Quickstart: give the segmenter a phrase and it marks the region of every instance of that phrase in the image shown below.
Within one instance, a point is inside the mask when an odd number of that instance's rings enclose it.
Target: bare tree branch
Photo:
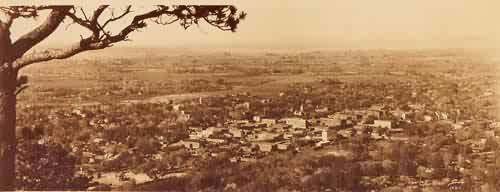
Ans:
[[[91,24],[95,24],[94,25],[98,22],[98,19],[103,12],[110,6],[108,5],[102,5],[100,6],[95,10],[93,15],[91,19]]]
[[[56,6],[58,7],[53,7],[51,12],[45,21],[39,26],[30,32],[20,37],[17,41],[13,43],[12,47],[9,53],[10,59],[12,61],[22,56],[29,50],[47,37],[54,32],[65,17],[71,6]]]
[[[147,26],[147,20],[156,18],[155,23],[165,25],[171,24],[177,21],[186,29],[194,24],[198,24],[198,20],[201,19],[205,21],[209,24],[225,31],[235,31],[240,20],[247,16],[243,12],[238,15],[235,6],[217,6],[213,5],[205,6],[183,5],[171,6],[172,7],[159,5],[154,10],[134,16],[131,22],[121,30],[116,33],[111,32],[106,30],[106,26],[110,23],[124,18],[127,15],[132,12],[131,6],[127,6],[125,10],[119,15],[115,17],[114,14],[101,25],[99,22],[99,18],[108,7],[107,5],[97,7],[90,19],[82,8],[83,19],[77,16],[75,8],[71,7],[66,10],[63,15],[65,15],[72,19],[74,23],[76,23],[90,30],[93,34],[89,37],[83,37],[79,42],[72,46],[64,49],[53,49],[27,55],[14,61],[14,65],[16,69],[20,69],[31,64],[56,59],[64,59],[85,51],[90,50],[102,49],[111,46],[115,43],[129,40],[128,35],[132,32]],[[171,21],[163,22],[161,19],[162,16],[172,17]],[[54,16],[49,16],[48,20],[52,20]],[[57,10],[54,8],[52,14]],[[56,17],[62,21],[63,18]]]
[[[93,30],[89,20],[80,18],[77,16],[76,15],[76,9],[72,8],[73,12],[70,12],[66,15],[69,17],[73,20],[73,22],[78,24],[92,31]],[[84,11],[82,10],[81,10],[84,15],[85,15]]]
[[[111,22],[113,22],[122,18],[133,11],[131,11],[131,6],[129,6],[131,5],[127,6],[125,10],[122,14],[117,17],[112,16],[112,18],[108,19],[102,26],[102,28],[104,28]]]
[[[16,96],[20,94],[21,92],[22,94],[22,90],[23,91],[29,87],[28,85],[25,85],[20,87],[16,90],[15,94]]]
[[[14,61],[14,67],[17,69],[21,69],[21,68],[34,63],[42,62],[57,59],[65,59],[87,50],[93,50],[102,49],[108,46],[99,42],[94,43],[91,37],[80,40],[78,43],[77,43],[72,46],[66,48],[60,49],[50,49],[40,52],[32,53],[24,56]]]

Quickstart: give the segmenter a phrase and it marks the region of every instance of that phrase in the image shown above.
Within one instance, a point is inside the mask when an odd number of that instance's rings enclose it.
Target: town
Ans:
[[[349,175],[348,180],[358,180],[354,183],[325,183],[320,179],[332,165],[316,165],[320,168],[295,168],[301,176],[289,178],[293,186],[311,185],[313,189],[379,190],[393,188],[448,190],[452,188],[461,190],[494,187],[495,175],[484,168],[499,165],[494,157],[498,150],[500,123],[493,109],[495,90],[482,85],[493,84],[492,77],[485,77],[478,83],[464,79],[460,80],[448,73],[437,74],[403,74],[407,77],[414,76],[420,80],[406,80],[347,82],[332,78],[306,83],[292,84],[285,90],[269,95],[254,95],[250,92],[241,92],[176,101],[166,99],[137,102],[125,101],[119,104],[74,106],[66,108],[40,108],[28,106],[22,110],[20,135],[39,144],[50,143],[60,143],[71,150],[69,154],[78,157],[77,174],[87,179],[86,190],[139,189],[177,178],[188,178],[191,183],[196,175],[216,169],[231,169],[226,166],[257,166],[278,155],[296,158],[302,157],[317,164],[326,161],[335,162],[342,158],[350,167],[356,165],[359,175]],[[222,187],[238,189],[245,184],[237,174],[234,182],[225,181]],[[275,190],[281,186],[276,184],[262,188],[249,188],[253,190]],[[23,127],[25,115],[35,120],[30,122],[31,127]],[[391,72],[388,76],[399,77],[403,72]],[[325,184],[326,188],[314,189]],[[224,162],[215,164],[211,161]],[[212,166],[203,167],[207,163]]]

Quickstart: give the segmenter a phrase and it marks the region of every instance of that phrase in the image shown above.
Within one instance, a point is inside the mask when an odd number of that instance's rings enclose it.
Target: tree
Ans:
[[[131,6],[127,6],[121,13],[117,14],[107,5],[101,5],[91,13],[87,13],[81,8],[66,5],[62,6],[12,6],[0,7],[0,14],[4,16],[0,22],[0,190],[12,190],[14,185],[16,144],[15,136],[16,114],[16,95],[26,88],[27,77],[18,75],[21,69],[32,64],[58,59],[65,59],[86,51],[104,49],[112,46],[116,43],[129,40],[128,36],[133,32],[147,27],[150,22],[162,25],[166,25],[178,22],[185,29],[202,21],[223,31],[235,31],[240,21],[245,18],[246,13],[238,11],[236,7],[227,5],[218,6],[208,5],[199,6],[189,5],[164,6],[158,5],[148,12],[135,14]],[[60,25],[64,21],[69,21],[87,29],[92,33],[88,36],[84,36],[72,46],[61,49],[49,49],[44,51],[28,53],[31,49],[52,34]],[[16,21],[38,17],[40,13],[46,11],[50,12],[44,22],[29,32],[21,36],[15,41],[11,41],[10,27]],[[109,24],[126,18],[133,15],[132,21],[120,30],[113,32],[109,30]]]
[[[16,170],[18,178],[16,182],[17,187],[22,190],[85,190],[91,185],[91,178],[78,173],[78,158],[73,155],[60,144],[50,141],[41,144],[34,140],[25,140],[18,145],[18,166]]]

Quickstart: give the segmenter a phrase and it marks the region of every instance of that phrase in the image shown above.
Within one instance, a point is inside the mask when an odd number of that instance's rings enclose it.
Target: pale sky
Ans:
[[[239,30],[235,33],[218,31],[206,24],[202,24],[198,27],[194,26],[186,31],[177,24],[166,26],[153,25],[130,36],[133,41],[117,44],[117,46],[166,47],[191,47],[244,48],[421,48],[500,48],[500,1],[496,0],[336,0],[313,1],[295,0],[289,1],[278,0],[274,1],[232,1],[239,9],[248,13],[248,18],[240,23]],[[79,41],[81,34],[85,34],[84,30],[75,24],[66,29],[68,22],[61,25],[57,32],[44,42],[43,46],[59,46]],[[34,26],[37,22],[19,19],[11,31],[15,36],[24,33]],[[148,5],[141,4],[134,7],[138,14],[147,11]],[[125,6],[114,2],[112,6],[118,10]],[[85,8],[90,10],[97,6],[85,5]],[[43,17],[39,17],[38,22],[43,21]],[[116,27],[129,21],[122,23],[117,23]]]

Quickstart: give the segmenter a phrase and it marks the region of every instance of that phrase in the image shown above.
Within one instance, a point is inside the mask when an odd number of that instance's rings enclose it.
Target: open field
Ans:
[[[29,76],[31,87],[22,95],[20,103],[27,104],[32,102],[38,104],[65,103],[113,102],[130,99],[143,99],[165,95],[202,92],[220,92],[231,91],[236,92],[247,91],[257,94],[266,94],[271,90],[275,91],[284,90],[289,84],[310,82],[333,78],[349,81],[391,81],[396,80],[419,81],[417,74],[446,74],[454,78],[466,78],[482,76],[497,76],[498,62],[491,59],[489,55],[477,51],[449,50],[406,51],[402,50],[355,50],[351,51],[331,50],[294,51],[272,50],[267,51],[251,50],[215,50],[211,51],[197,50],[153,49],[124,48],[94,53],[88,53],[69,60],[57,61],[31,67],[22,72]]]

